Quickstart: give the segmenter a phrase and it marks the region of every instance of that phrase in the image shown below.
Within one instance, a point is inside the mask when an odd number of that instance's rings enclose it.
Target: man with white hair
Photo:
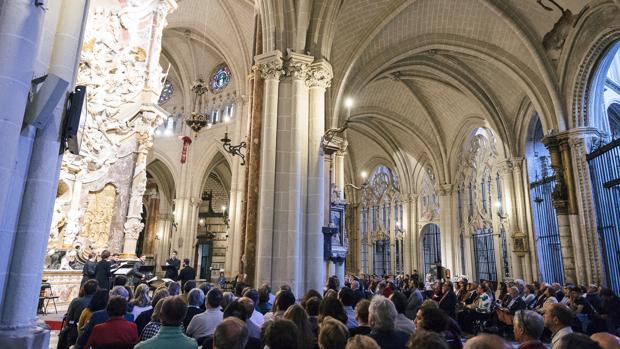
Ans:
[[[397,311],[393,303],[388,299],[377,294],[371,301],[369,309],[369,324],[372,329],[370,335],[379,345],[383,349],[402,349],[406,348],[409,337],[406,333],[395,330],[394,324],[397,316]]]
[[[518,349],[544,349],[546,348],[539,339],[540,339],[544,329],[544,321],[542,316],[535,312],[530,310],[521,310],[516,312],[513,321],[513,331],[515,339],[520,343]]]

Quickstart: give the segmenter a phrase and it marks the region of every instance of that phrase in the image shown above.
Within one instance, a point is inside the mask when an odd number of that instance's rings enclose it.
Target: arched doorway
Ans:
[[[424,226],[421,231],[421,236],[423,249],[424,269],[424,273],[425,277],[431,270],[434,266],[441,263],[441,244],[440,229],[438,225],[431,223]]]

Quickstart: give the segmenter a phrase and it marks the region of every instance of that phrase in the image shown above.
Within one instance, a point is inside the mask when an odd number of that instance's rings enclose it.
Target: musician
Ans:
[[[83,277],[81,281],[80,288],[84,285],[87,280],[96,278],[95,277],[95,271],[97,263],[96,260],[96,254],[92,252],[90,252],[88,256],[88,260],[85,263],[83,269]]]
[[[190,266],[190,261],[188,258],[184,258],[183,263],[184,268],[180,271],[179,275],[179,279],[182,286],[184,286],[186,282],[191,280],[195,280],[196,276],[196,272],[194,268]]]
[[[178,273],[180,268],[180,261],[177,257],[177,251],[172,251],[170,259],[166,260],[166,266],[170,267],[168,269],[167,267],[164,277],[165,278],[171,279],[176,281],[178,277]]]
[[[97,264],[95,268],[95,277],[98,282],[100,288],[104,290],[110,290],[110,278],[112,275],[111,266],[112,268],[112,263],[108,259],[111,255],[108,250],[104,250],[101,254],[101,260]]]
[[[140,272],[140,268],[142,268],[145,264],[146,256],[142,255],[137,262],[134,263],[131,274],[133,278],[133,285],[136,286],[142,282],[146,282],[146,275]]]

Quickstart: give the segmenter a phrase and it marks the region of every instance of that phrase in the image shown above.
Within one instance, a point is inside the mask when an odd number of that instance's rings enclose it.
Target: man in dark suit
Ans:
[[[164,277],[165,278],[171,279],[176,281],[178,278],[178,272],[180,268],[180,261],[177,257],[177,251],[173,251],[171,255],[170,259],[166,260],[166,266],[168,267],[166,270]]]
[[[445,311],[451,318],[455,318],[457,299],[456,295],[453,289],[453,285],[451,281],[446,281],[442,287],[442,293],[443,295],[439,302],[439,308]]]
[[[95,268],[95,278],[98,282],[100,288],[106,290],[110,290],[110,279],[112,275],[111,269],[112,263],[107,259],[110,257],[110,253],[107,249],[101,252],[101,260],[97,264]]]
[[[146,281],[145,279],[146,275],[144,273],[140,272],[140,269],[145,265],[146,257],[145,255],[142,255],[137,262],[134,263],[131,274],[132,276],[132,282],[134,286],[137,286],[141,282]]]
[[[180,272],[179,275],[179,280],[182,286],[184,286],[187,281],[196,279],[196,272],[194,268],[190,266],[190,260],[186,257],[183,261],[183,268]]]

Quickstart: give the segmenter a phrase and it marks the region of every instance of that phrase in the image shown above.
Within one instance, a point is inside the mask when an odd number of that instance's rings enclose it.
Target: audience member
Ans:
[[[246,297],[252,300],[254,307],[252,314],[251,313],[250,319],[253,323],[259,327],[262,327],[264,320],[264,315],[257,310],[257,306],[259,301],[259,294],[257,290],[251,288],[247,288],[242,293],[243,297]]]
[[[266,321],[262,341],[264,345],[271,349],[297,349],[297,343],[298,331],[296,326],[292,321],[278,318],[272,321]]]
[[[355,299],[355,295],[352,289],[348,287],[344,287],[340,289],[338,294],[338,298],[341,302],[343,304],[343,308],[347,317],[346,325],[349,329],[357,327],[358,325],[355,319],[355,315],[353,307],[354,307],[356,302]]]
[[[407,306],[405,311],[405,315],[411,320],[415,319],[417,311],[421,304],[423,303],[424,299],[421,292],[420,293],[418,281],[414,279],[411,282],[413,288],[408,300]]]
[[[603,332],[593,334],[590,338],[597,342],[602,349],[620,349],[620,338],[609,333]]]
[[[327,296],[321,302],[319,308],[319,313],[318,320],[320,324],[323,320],[323,319],[329,316],[336,319],[340,321],[346,325],[348,318],[344,310],[344,308],[340,300],[335,297]]]
[[[288,308],[290,306],[294,304],[296,300],[294,295],[291,291],[287,290],[281,290],[277,294],[271,311],[265,314],[264,319],[265,322],[274,320],[279,319],[283,317],[284,313]]]
[[[601,349],[598,343],[587,336],[581,333],[569,333],[561,338],[557,344],[554,348],[561,349]]]
[[[519,343],[518,349],[545,349],[546,347],[539,341],[544,329],[544,321],[541,315],[531,310],[521,310],[516,312],[513,321],[513,331],[515,340]]]
[[[204,304],[205,298],[203,291],[197,288],[193,288],[187,295],[187,299],[188,303],[187,308],[187,312],[185,318],[183,322],[184,328],[188,327],[190,322],[194,316],[200,314],[202,311],[200,306]],[[190,283],[188,281],[186,284]]]
[[[439,333],[422,330],[418,330],[411,338],[408,347],[410,349],[449,349],[449,348],[443,337]]]
[[[159,316],[161,321],[161,327],[156,335],[150,339],[140,343],[134,348],[139,349],[158,349],[162,348],[187,349],[193,349],[198,347],[197,343],[195,340],[184,335],[181,329],[182,324],[187,312],[187,306],[184,300],[179,296],[173,296],[167,298],[158,304],[162,304]]]
[[[162,307],[165,300],[171,296],[160,299],[157,303],[154,308],[151,316],[151,320],[143,329],[140,333],[140,341],[145,341],[152,338],[158,334],[160,330],[161,326],[161,320],[160,316]]]
[[[446,312],[446,314],[452,318],[456,318],[456,311],[457,297],[453,289],[453,285],[451,281],[446,281],[442,287],[442,298],[438,301],[439,305],[439,308]]]
[[[73,299],[69,305],[65,318],[66,324],[60,332],[58,342],[57,349],[67,349],[76,342],[78,335],[78,325],[82,313],[89,305],[98,287],[98,282],[93,279],[85,281],[81,288],[79,297]]]
[[[511,347],[505,340],[500,337],[496,335],[483,334],[477,336],[470,339],[465,342],[464,349],[511,349]]]
[[[413,334],[416,328],[414,322],[406,317],[404,313],[406,309],[408,301],[406,296],[400,291],[395,291],[390,297],[390,299],[394,305],[397,311],[397,315],[394,326],[396,330],[404,332],[409,335]]]
[[[176,282],[170,282],[170,284],[168,286],[168,291],[170,295],[171,296],[175,296],[180,295],[181,291],[181,287],[179,283],[175,281]]]
[[[553,336],[551,342],[551,349],[559,349],[559,342],[561,338],[573,332],[570,326],[574,318],[572,311],[567,307],[565,305],[556,303],[548,306],[543,316],[545,327],[551,331]]]
[[[312,327],[315,337],[318,337],[319,323],[318,318],[320,305],[321,303],[321,298],[315,296],[310,298],[306,303],[305,309],[308,315],[309,321]]]
[[[82,332],[85,326],[90,320],[93,313],[101,310],[106,308],[109,297],[109,291],[101,289],[98,289],[94,294],[88,306],[82,312],[79,319],[78,326],[78,332]]]
[[[259,302],[256,309],[264,315],[272,310],[272,306],[275,301],[275,297],[271,293],[271,288],[268,284],[264,284],[258,289],[259,295]]]
[[[349,330],[349,332],[352,337],[358,335],[370,335],[371,329],[368,323],[369,311],[370,301],[366,299],[362,299],[357,303],[355,311],[356,313],[356,318],[358,325],[358,327]]]
[[[249,336],[257,341],[259,341],[261,333],[261,327],[255,324],[251,319],[251,315],[254,309],[254,304],[250,298],[246,297],[241,297],[234,301],[227,309],[224,313],[224,319],[230,315],[235,316],[244,321],[248,330]]]
[[[213,339],[213,349],[244,349],[249,339],[248,331],[243,321],[235,317],[228,317],[218,324],[214,332]]]
[[[235,294],[232,292],[230,292],[226,291],[228,292],[223,292],[223,294],[222,301],[220,306],[222,311],[224,311],[227,307],[230,304],[236,299]]]
[[[93,329],[86,344],[85,348],[96,348],[100,346],[109,346],[107,347],[133,345],[138,342],[137,328],[134,323],[126,320],[123,316],[127,313],[128,305],[127,299],[121,296],[111,296],[108,303],[106,310],[108,318],[104,323],[97,324]]]
[[[344,349],[347,343],[347,339],[349,334],[346,325],[341,321],[328,316],[324,318],[320,325],[318,340],[319,348],[322,349]]]
[[[189,304],[188,297],[189,293],[192,289],[196,288],[196,282],[193,280],[187,280],[189,281],[185,281],[182,285],[182,293],[181,295],[182,299],[187,303],[185,304]]]
[[[316,344],[316,337],[313,331],[312,326],[308,318],[306,311],[299,305],[295,304],[290,306],[284,314],[284,318],[292,321],[297,326],[298,332],[298,349],[311,349],[315,348]]]
[[[155,291],[151,303],[152,308],[144,311],[136,318],[135,322],[138,328],[138,332],[141,334],[144,328],[152,321],[152,317],[155,307],[159,301],[165,298],[171,296],[166,288],[162,288]]]
[[[345,349],[380,349],[380,348],[376,341],[370,337],[363,335],[352,335],[348,341]]]
[[[150,298],[148,294],[149,292],[149,286],[145,284],[140,284],[135,288],[134,297],[130,302],[131,310],[135,320],[143,312],[152,308]]]
[[[369,324],[372,329],[370,335],[379,345],[383,349],[397,349],[406,347],[409,336],[405,333],[394,329],[394,324],[397,314],[394,304],[388,299],[382,296],[375,296],[371,301],[369,308]]]
[[[187,335],[196,339],[200,339],[204,337],[213,335],[216,327],[223,319],[223,315],[220,309],[223,297],[222,291],[216,288],[213,288],[207,293],[205,301],[206,311],[193,317],[186,330]]]

